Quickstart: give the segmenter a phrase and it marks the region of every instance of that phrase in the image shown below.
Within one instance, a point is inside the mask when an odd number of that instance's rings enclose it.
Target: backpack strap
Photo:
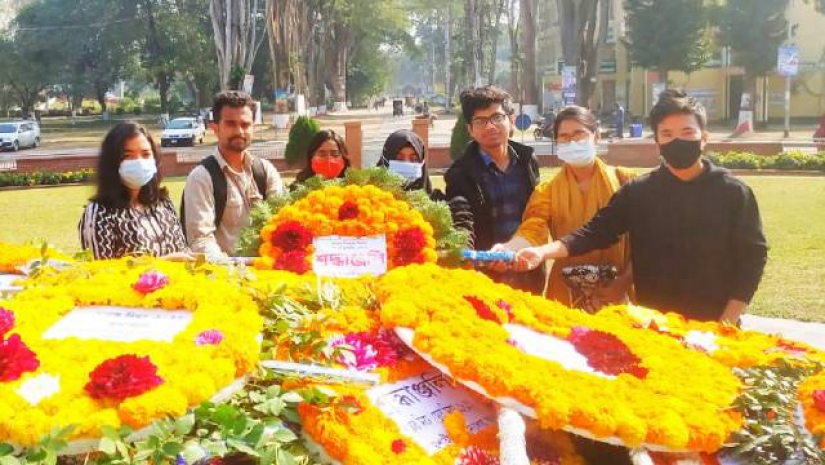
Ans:
[[[227,180],[217,160],[214,155],[210,155],[202,160],[200,164],[206,169],[210,176],[212,182],[215,211],[215,225],[216,229],[220,225],[227,201]]]
[[[257,187],[258,191],[263,199],[267,199],[267,173],[264,166],[263,162],[260,158],[252,156],[253,160],[252,167],[252,172],[254,181]]]
[[[206,169],[210,176],[213,188],[213,192],[215,213],[215,229],[220,225],[227,202],[228,190],[227,180],[217,160],[213,155],[209,155],[199,163]],[[261,158],[253,157],[252,172],[254,181],[259,192],[263,198],[266,198],[267,182],[267,174]],[[184,234],[186,236],[186,229],[185,202],[182,193],[180,216]]]

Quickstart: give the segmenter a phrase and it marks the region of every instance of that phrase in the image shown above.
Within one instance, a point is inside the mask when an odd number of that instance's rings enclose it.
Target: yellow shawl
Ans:
[[[620,180],[625,181],[633,177],[633,172],[624,169],[610,167],[597,158],[596,168],[587,194],[583,194],[579,188],[572,169],[566,164],[553,179],[538,186],[532,195],[526,208],[521,226],[516,234],[526,239],[535,246],[542,245],[553,239],[562,238],[587,223],[601,207],[606,206],[612,196],[620,186]],[[549,298],[569,305],[570,299],[569,290],[563,280],[561,273],[563,267],[590,264],[613,264],[622,274],[630,260],[629,244],[625,235],[619,242],[609,249],[593,251],[584,255],[555,261],[551,269],[545,294]]]

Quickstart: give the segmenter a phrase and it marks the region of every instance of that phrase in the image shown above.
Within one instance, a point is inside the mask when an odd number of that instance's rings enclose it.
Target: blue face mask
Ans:
[[[142,158],[133,160],[126,160],[122,162],[119,168],[119,174],[124,184],[128,187],[134,189],[139,189],[148,183],[157,173],[157,169],[154,158],[145,159]]]
[[[591,165],[595,161],[597,149],[593,141],[589,140],[579,142],[573,141],[566,144],[559,144],[557,148],[557,155],[560,160],[574,167],[583,167]]]

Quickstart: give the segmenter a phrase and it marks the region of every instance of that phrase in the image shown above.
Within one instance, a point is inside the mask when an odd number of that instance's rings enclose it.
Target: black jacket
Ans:
[[[472,228],[470,242],[476,250],[488,250],[495,244],[494,227],[490,194],[483,181],[482,170],[486,169],[476,142],[471,142],[461,157],[455,161],[445,174],[446,194],[451,203],[462,198],[466,199],[471,214]],[[510,272],[504,273],[486,272],[492,279],[515,288],[541,295],[546,281],[544,266],[531,272],[523,273]],[[509,145],[517,157],[517,168],[523,170],[531,193],[539,181],[539,167],[532,148],[509,140]]]
[[[471,142],[467,147],[463,155],[452,164],[445,174],[446,194],[447,198],[464,197],[469,204],[473,220],[474,247],[479,250],[487,250],[495,245],[492,212],[492,206],[489,193],[482,180],[482,170],[486,168],[479,152],[479,145],[475,142]],[[539,166],[531,147],[510,141],[509,145],[515,152],[517,156],[517,167],[524,171],[532,192],[539,180]]]
[[[629,233],[635,289],[639,304],[664,311],[674,311],[690,318],[706,321],[719,319],[730,299],[749,302],[757,289],[766,263],[768,246],[763,233],[758,206],[752,190],[725,170],[705,161],[705,171],[697,178],[688,182],[680,181],[664,166],[623,186],[589,223],[561,240],[567,247],[571,255],[580,255],[592,250],[606,248],[615,243],[622,234]]]

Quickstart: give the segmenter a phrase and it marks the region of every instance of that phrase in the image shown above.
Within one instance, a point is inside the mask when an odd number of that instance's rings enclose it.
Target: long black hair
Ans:
[[[97,170],[97,187],[96,194],[90,199],[108,208],[128,208],[131,202],[130,190],[122,181],[119,172],[119,167],[125,157],[125,145],[127,141],[140,135],[144,136],[149,142],[158,171],[152,179],[140,189],[138,199],[141,204],[147,206],[157,205],[160,201],[168,199],[167,189],[160,186],[161,179],[160,170],[160,153],[155,142],[146,128],[136,122],[125,122],[114,126],[106,135],[101,146]]]
[[[321,130],[314,135],[310,141],[307,151],[306,162],[305,168],[300,171],[296,176],[295,183],[301,183],[316,175],[312,169],[312,159],[316,151],[326,142],[330,140],[335,142],[344,161],[345,166],[338,177],[342,179],[351,165],[348,155],[348,150],[345,141],[339,134],[332,130]]]

